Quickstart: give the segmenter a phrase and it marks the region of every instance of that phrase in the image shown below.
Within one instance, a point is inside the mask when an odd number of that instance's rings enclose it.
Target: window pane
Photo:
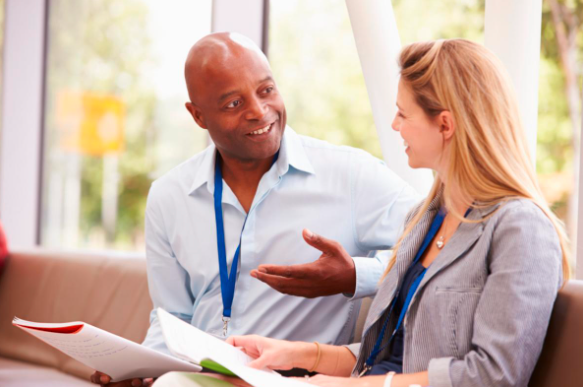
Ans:
[[[381,153],[366,89],[344,0],[286,0],[288,1],[270,1],[269,56],[276,81],[285,101],[288,117],[288,124],[299,133],[323,139],[333,143],[360,147],[380,157]]]
[[[206,132],[196,126],[183,105],[188,98],[183,78],[183,65],[189,48],[197,39],[210,32],[212,1],[98,0],[51,0],[49,12],[49,34],[48,39],[44,169],[41,243],[50,247],[143,249],[143,223],[146,198],[152,180],[205,147],[207,143]]]
[[[381,158],[381,152],[347,10],[344,0],[288,0],[270,2],[269,55],[276,80],[285,100],[289,125],[299,132],[338,144],[349,145],[364,149]],[[430,3],[418,0],[393,1],[399,31],[403,45],[420,40],[456,37],[463,37],[483,42],[483,27],[484,9],[483,0],[467,0],[461,3],[457,0]]]

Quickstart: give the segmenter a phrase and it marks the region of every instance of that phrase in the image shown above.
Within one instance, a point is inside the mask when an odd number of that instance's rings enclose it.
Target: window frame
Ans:
[[[0,216],[11,245],[25,248],[38,246],[40,242],[41,195],[43,172],[43,156],[48,20],[50,0],[5,0],[2,105],[2,127],[0,147]],[[268,48],[269,0],[250,0],[243,2],[231,0],[214,0],[212,12],[212,32],[235,31],[249,36],[267,53]],[[506,65],[524,69],[523,65],[515,62],[511,66],[505,58],[504,51],[515,52],[517,38],[511,42],[507,39],[498,39],[493,35],[489,38],[489,30],[493,34],[501,28],[500,21],[522,20],[521,27],[526,36],[532,36],[532,31],[536,29],[540,32],[540,15],[520,12],[527,5],[532,7],[530,0],[521,0],[521,5],[508,10],[503,0],[486,0],[486,44],[502,58]],[[583,279],[583,254],[577,254],[580,245],[583,250],[583,227],[577,227],[575,250],[576,278]],[[580,156],[577,180],[578,203],[583,202],[583,181],[580,177],[580,172],[583,167],[583,152]],[[523,57],[521,63],[532,63],[530,59],[535,52],[531,49]],[[578,206],[577,224],[583,224],[583,206]],[[533,100],[524,104],[531,103],[527,114],[536,116],[537,106],[533,106]],[[528,134],[530,144],[536,144],[536,130]],[[536,10],[541,11],[542,0],[538,0]],[[524,81],[514,80],[519,85],[525,85]],[[508,24],[505,29],[516,28]],[[538,88],[538,67],[536,73]],[[583,135],[580,142],[583,148]],[[347,4],[355,0],[346,0]]]

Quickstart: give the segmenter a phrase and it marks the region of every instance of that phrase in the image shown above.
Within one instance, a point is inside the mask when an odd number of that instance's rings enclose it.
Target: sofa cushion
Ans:
[[[53,367],[61,371],[87,379],[92,370],[16,327],[11,324],[14,315],[27,320],[42,322],[60,322],[83,321],[138,343],[142,341],[149,326],[149,314],[152,308],[148,290],[145,260],[143,255],[131,255],[116,253],[104,253],[96,254],[39,250],[12,251],[6,263],[5,270],[0,280],[0,356],[44,366]]]
[[[53,368],[40,366],[24,362],[6,359],[0,357],[0,386],[7,387],[30,387],[34,386],[55,387],[87,387],[92,386],[96,385],[89,382],[73,376],[60,372]]]

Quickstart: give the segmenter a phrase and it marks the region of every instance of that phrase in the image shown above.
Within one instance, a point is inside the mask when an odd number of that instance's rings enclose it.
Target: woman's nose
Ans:
[[[398,132],[399,132],[398,119],[397,115],[396,114],[393,120],[391,125],[392,129]]]

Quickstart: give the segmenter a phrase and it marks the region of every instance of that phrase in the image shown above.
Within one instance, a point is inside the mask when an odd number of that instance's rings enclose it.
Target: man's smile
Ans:
[[[266,126],[255,129],[246,134],[248,137],[259,140],[260,139],[267,138],[271,133],[277,121],[277,120],[267,125]]]

